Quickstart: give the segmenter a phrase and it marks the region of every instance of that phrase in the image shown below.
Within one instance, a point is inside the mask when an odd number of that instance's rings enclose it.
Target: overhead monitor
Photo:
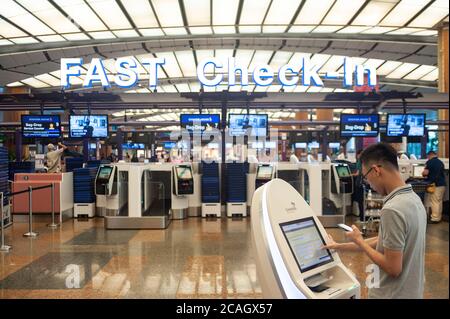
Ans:
[[[269,149],[277,148],[277,142],[275,141],[266,141],[265,144],[265,148],[271,148]]]
[[[298,149],[306,149],[307,147],[307,143],[303,143],[304,142],[300,143],[295,143],[295,148]]]
[[[330,147],[328,148],[335,149],[339,149],[340,147],[340,143],[338,142],[330,142],[328,146]]]
[[[61,123],[59,115],[22,115],[21,120],[22,137],[26,138],[59,138],[61,135]]]
[[[108,138],[108,115],[69,115],[69,138]]]
[[[191,167],[187,166],[177,166],[176,168],[176,172],[179,179],[192,179],[192,174]]]
[[[309,217],[279,224],[301,272],[305,272],[331,262],[333,262],[333,257],[328,249],[321,249],[325,242],[315,222],[313,217]]]
[[[415,137],[424,136],[425,132],[425,122],[426,114],[388,114],[387,117],[386,135],[392,137],[400,136]]]
[[[425,168],[425,165],[414,165],[413,168],[413,177],[418,178],[422,178],[423,176],[422,174]]]
[[[272,177],[273,167],[270,165],[259,165],[258,168],[257,172],[256,179],[271,179]]]
[[[177,143],[175,142],[164,142],[163,145],[164,148],[167,149],[171,149],[176,147],[177,145]]]
[[[145,149],[145,144],[139,143],[125,143],[127,144],[122,144],[122,148],[125,149]]]
[[[254,142],[250,145],[252,145],[252,148],[257,149],[262,149],[264,148],[264,144],[261,140],[261,142]]]
[[[309,143],[308,144],[309,148],[312,149],[316,149],[320,148],[320,144],[318,142],[314,141]]]
[[[341,178],[350,177],[351,175],[351,173],[349,167],[346,165],[336,165],[336,171],[340,179]]]
[[[340,121],[340,131],[341,137],[374,137],[378,136],[379,132],[379,114],[341,114]]]
[[[191,133],[196,133],[201,134],[205,131],[212,129],[218,129],[220,124],[220,114],[180,114],[180,127],[187,130]]]
[[[208,143],[207,146],[209,149],[219,149],[219,143]]]
[[[113,169],[113,167],[109,166],[103,166],[102,168],[101,166],[98,175],[98,179],[107,180],[109,180],[110,177]]]
[[[268,122],[268,114],[229,114],[228,122],[229,134],[231,136],[244,136],[248,131],[250,134],[250,136],[259,136],[257,137],[267,136]]]

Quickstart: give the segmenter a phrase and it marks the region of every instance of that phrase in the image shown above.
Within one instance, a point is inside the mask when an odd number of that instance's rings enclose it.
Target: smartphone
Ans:
[[[338,226],[338,227],[346,231],[351,232],[354,230],[349,226],[341,223],[336,225]]]

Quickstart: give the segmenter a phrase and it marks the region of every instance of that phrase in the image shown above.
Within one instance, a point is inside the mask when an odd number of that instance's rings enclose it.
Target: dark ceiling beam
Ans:
[[[235,40],[252,39],[277,39],[286,40],[293,39],[298,40],[299,38],[313,40],[340,41],[348,41],[367,42],[371,43],[375,42],[413,44],[438,46],[436,37],[428,36],[396,35],[349,34],[323,33],[275,33],[273,34],[230,34],[192,35],[192,34],[177,36],[151,37],[140,37],[107,39],[96,39],[72,41],[26,44],[18,45],[4,46],[0,48],[0,55],[15,54],[48,50],[46,51],[59,49],[92,46],[97,46],[111,44],[154,42],[158,44],[166,42],[180,41],[184,40],[189,41],[201,39],[207,40],[214,39],[231,39]]]
[[[109,125],[120,126],[177,126],[181,123],[178,121],[129,121],[119,120],[115,121],[110,121]],[[341,123],[338,121],[320,121],[294,120],[272,121],[268,120],[270,125],[279,126],[303,125],[308,126],[334,125],[338,125]],[[0,127],[20,127],[22,122],[4,122],[0,123]],[[445,121],[426,121],[426,125],[449,126],[449,122]],[[62,122],[61,125],[66,127],[70,124],[67,122]],[[380,122],[380,126],[385,126],[387,122]]]
[[[433,81],[407,80],[403,79],[390,79],[380,75],[378,81],[380,85],[389,85],[402,86],[416,88],[437,89],[437,83]],[[197,77],[181,77],[177,78],[168,78],[158,79],[158,85],[164,85],[171,84],[173,85],[185,83],[199,83]],[[148,88],[148,79],[140,79],[134,88],[121,89],[113,84],[111,88],[107,89],[108,92],[118,93],[135,89]],[[329,88],[343,88],[343,79],[325,79],[322,77],[324,83],[324,87]],[[101,86],[96,86],[91,89],[87,89],[80,86],[75,86],[72,88],[65,91],[70,92],[86,92],[102,90]],[[58,87],[34,89],[33,92],[50,92],[61,89]],[[274,76],[274,80],[273,84],[280,84],[277,79],[277,75],[275,72]],[[240,73],[236,77],[237,83],[240,83]],[[225,74],[223,80],[227,84],[227,77]]]

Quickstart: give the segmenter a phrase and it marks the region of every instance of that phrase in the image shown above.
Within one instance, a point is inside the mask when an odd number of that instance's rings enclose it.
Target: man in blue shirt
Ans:
[[[443,197],[445,193],[445,189],[446,185],[444,171],[444,165],[442,161],[438,159],[436,152],[430,150],[427,154],[428,161],[426,162],[426,166],[422,174],[426,179],[429,183],[433,183],[437,186],[433,193],[426,193],[425,198],[425,206],[431,208],[431,212],[430,223],[439,223],[442,217],[443,201]]]

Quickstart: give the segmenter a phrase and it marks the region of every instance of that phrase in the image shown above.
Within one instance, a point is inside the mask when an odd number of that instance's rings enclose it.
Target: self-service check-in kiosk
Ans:
[[[320,248],[329,240],[327,234],[318,218],[296,189],[283,180],[274,179],[261,187],[254,193],[251,210],[252,239],[255,251],[257,270],[264,298],[321,298],[325,299],[338,298],[360,298],[360,284],[351,272],[344,266],[336,252]]]
[[[127,167],[123,165],[101,165],[98,169],[95,181],[96,207],[96,216],[110,216],[119,215],[123,210],[127,208],[128,200],[128,174]]]
[[[350,169],[348,165],[343,163],[332,163],[331,167],[332,171],[331,192],[337,194],[349,194],[353,193],[353,178]]]
[[[185,219],[188,215],[189,199],[187,195],[191,195],[194,194],[194,182],[192,168],[191,164],[182,164],[178,165],[173,165],[173,193],[175,197],[172,201],[172,219]]]
[[[257,168],[257,170],[255,182],[255,189],[256,189],[263,185],[274,178],[275,174],[275,169],[273,165],[269,164],[259,164]]]
[[[101,165],[98,170],[95,181],[95,191],[96,195],[104,195],[109,196],[117,194],[117,169],[115,166],[107,165]]]

